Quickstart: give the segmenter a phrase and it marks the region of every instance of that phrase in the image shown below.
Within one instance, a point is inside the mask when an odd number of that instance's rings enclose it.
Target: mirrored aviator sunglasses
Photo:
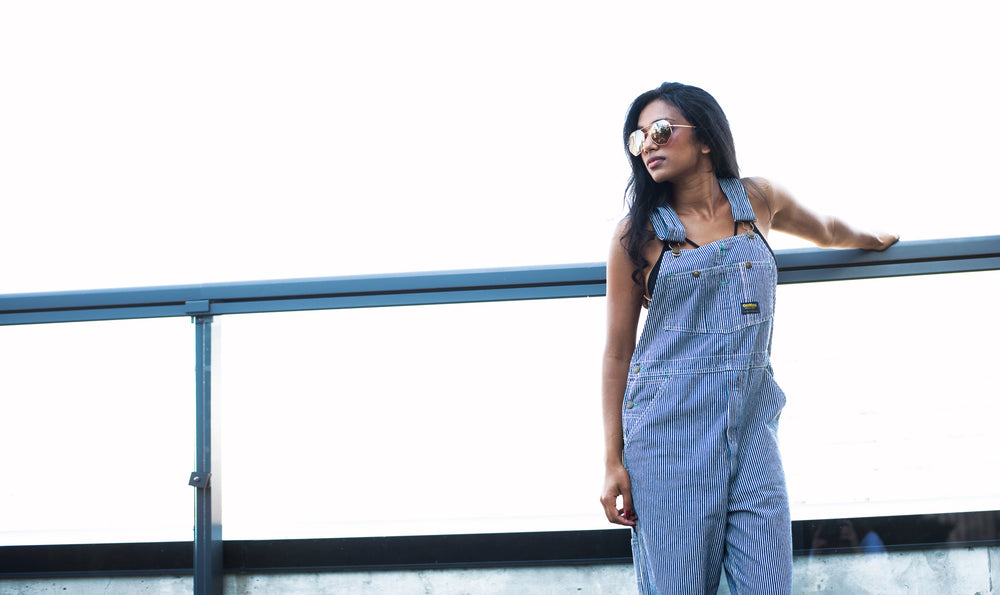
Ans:
[[[648,129],[649,138],[655,144],[660,145],[666,143],[669,139],[674,128],[695,128],[695,126],[689,125],[682,125],[672,124],[666,120],[657,120],[650,125],[647,129],[639,129],[630,134],[628,141],[628,149],[633,156],[640,156]]]

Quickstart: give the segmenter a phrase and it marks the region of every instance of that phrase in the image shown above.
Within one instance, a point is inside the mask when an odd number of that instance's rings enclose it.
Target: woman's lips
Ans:
[[[659,157],[652,157],[646,162],[647,168],[651,168],[663,162],[665,158]]]

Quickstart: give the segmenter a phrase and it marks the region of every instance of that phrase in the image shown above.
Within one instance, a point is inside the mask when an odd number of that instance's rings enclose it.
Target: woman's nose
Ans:
[[[659,145],[652,141],[651,134],[647,133],[644,136],[642,146],[642,151],[645,152],[659,147]]]

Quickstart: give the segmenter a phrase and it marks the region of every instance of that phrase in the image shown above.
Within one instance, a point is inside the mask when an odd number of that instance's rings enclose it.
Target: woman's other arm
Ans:
[[[623,431],[621,420],[622,405],[629,365],[634,349],[643,293],[642,288],[633,281],[631,275],[635,267],[621,243],[621,238],[627,227],[627,221],[623,221],[616,229],[607,263],[607,335],[602,368],[602,405],[605,451],[605,484],[600,499],[608,519],[612,523],[630,526],[635,526],[629,478],[622,461]],[[622,497],[622,508],[618,507],[617,498]]]

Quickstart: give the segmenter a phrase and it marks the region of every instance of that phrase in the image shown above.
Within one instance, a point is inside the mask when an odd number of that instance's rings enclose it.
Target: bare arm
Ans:
[[[857,248],[871,250],[884,250],[899,240],[900,235],[859,229],[836,217],[817,214],[798,201],[785,189],[766,180],[758,178],[754,181],[762,187],[772,214],[770,224],[772,229],[793,235],[810,241],[821,247],[846,248]]]
[[[607,264],[607,336],[603,359],[602,374],[602,405],[605,451],[605,485],[600,498],[608,520],[613,523],[629,526],[635,526],[629,478],[622,462],[623,434],[621,414],[629,363],[634,349],[642,300],[642,288],[632,281],[631,275],[634,265],[619,240],[627,227],[627,222],[622,222],[615,231]],[[623,507],[619,509],[617,503],[619,495],[623,501]]]

